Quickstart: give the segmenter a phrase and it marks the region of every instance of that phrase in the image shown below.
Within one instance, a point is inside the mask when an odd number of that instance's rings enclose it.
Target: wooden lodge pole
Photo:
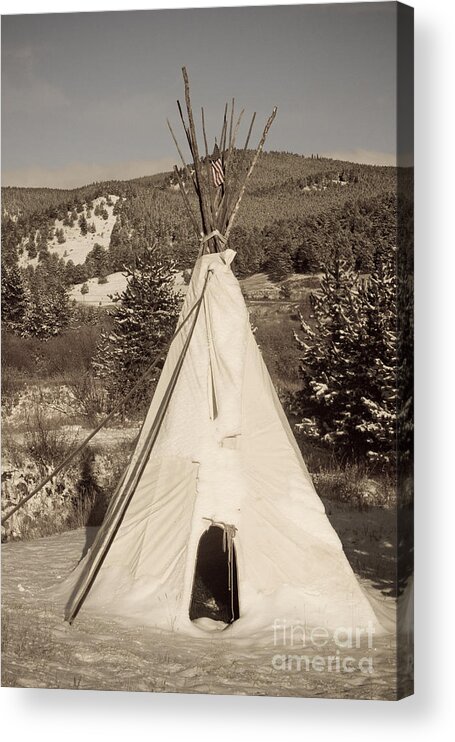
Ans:
[[[260,154],[261,154],[264,144],[271,126],[275,118],[277,111],[277,107],[274,108],[264,128],[263,133],[251,164],[246,174],[235,205],[228,220],[227,226],[224,235],[225,239],[228,240],[231,231],[239,209],[246,187],[248,181],[255,167]]]
[[[191,149],[194,159],[194,164],[202,217],[204,233],[207,235],[215,229],[215,226],[210,218],[209,207],[205,196],[197,138],[191,102],[189,81],[186,67],[182,67],[182,72],[184,81],[185,93],[185,100],[188,117],[189,133],[191,140]],[[212,252],[217,251],[217,246],[215,241],[211,238],[208,242]]]

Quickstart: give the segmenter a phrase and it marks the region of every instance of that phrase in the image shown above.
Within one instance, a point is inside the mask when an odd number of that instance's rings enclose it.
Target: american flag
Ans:
[[[214,151],[211,157],[211,165],[213,181],[215,187],[221,186],[224,182],[224,174],[220,151],[217,144],[215,143]]]

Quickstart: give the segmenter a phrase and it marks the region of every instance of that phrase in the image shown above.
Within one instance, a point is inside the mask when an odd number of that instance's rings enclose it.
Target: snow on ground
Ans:
[[[112,305],[111,295],[125,291],[127,280],[125,274],[120,272],[107,275],[107,283],[99,284],[97,276],[82,283],[74,285],[69,292],[71,299],[92,306],[105,306]],[[258,273],[241,280],[240,284],[245,295],[251,300],[260,299],[279,299],[282,283],[273,283],[265,273]],[[294,299],[299,299],[306,293],[314,291],[319,280],[318,274],[305,275],[301,274],[292,274],[284,283],[288,284],[295,294]],[[183,272],[179,271],[175,277],[175,288],[184,296],[187,291],[187,286],[183,278]],[[81,290],[84,285],[88,288],[88,292],[83,294]]]
[[[97,277],[88,280],[84,283],[74,285],[69,292],[70,298],[87,305],[96,306],[107,306],[113,304],[111,296],[124,291],[127,284],[127,279],[125,274],[121,272],[117,272],[107,276],[107,282],[100,284]],[[175,289],[183,295],[186,295],[187,287],[183,278],[183,272],[178,272],[175,277]],[[81,290],[83,286],[88,287],[88,292],[83,294]]]
[[[84,213],[90,226],[93,222],[95,226],[95,233],[88,232],[86,236],[82,235],[77,220],[72,227],[65,226],[61,220],[55,220],[54,229],[63,229],[65,240],[64,244],[59,244],[55,236],[48,244],[49,252],[56,254],[66,262],[72,260],[75,265],[84,263],[85,259],[96,243],[105,248],[109,247],[111,233],[117,217],[113,214],[114,206],[119,197],[114,195],[109,195],[112,205],[107,204],[105,198],[101,197],[94,199],[90,217],[87,217],[87,206],[84,204]],[[32,265],[36,266],[38,262],[38,257],[30,260],[25,249],[19,259],[20,266]],[[100,206],[102,203],[108,214],[108,219],[95,215],[94,210],[96,206]]]
[[[124,291],[127,285],[127,279],[125,274],[121,272],[117,272],[107,276],[107,282],[100,284],[97,277],[89,279],[84,283],[77,284],[72,287],[69,292],[70,298],[87,305],[96,306],[101,306],[112,305],[113,302],[111,296]],[[88,292],[84,294],[81,290],[83,286],[88,287]]]
[[[319,697],[393,699],[396,678],[395,645],[391,638],[375,639],[372,674],[357,669],[348,673],[303,667],[284,670],[275,656],[307,656],[311,661],[322,654],[321,649],[308,647],[281,648],[273,645],[273,630],[269,644],[252,640],[222,641],[213,635],[196,640],[182,635],[155,631],[142,627],[130,627],[107,616],[97,617],[81,611],[71,628],[62,621],[63,605],[54,599],[54,586],[59,585],[93,541],[96,529],[81,529],[33,541],[2,544],[2,572],[3,632],[2,682],[4,686],[170,692]],[[348,650],[356,664],[366,652],[364,648]]]

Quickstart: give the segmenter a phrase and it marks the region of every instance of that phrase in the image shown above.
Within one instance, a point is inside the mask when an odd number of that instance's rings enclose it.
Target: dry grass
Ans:
[[[280,395],[297,392],[301,385],[299,375],[300,349],[294,340],[294,331],[298,330],[299,325],[297,313],[287,303],[260,303],[250,307],[250,316],[252,325],[255,331],[255,337],[275,387]]]
[[[47,415],[43,407],[36,405],[30,412],[27,419],[27,431],[24,436],[24,454],[37,464],[44,473],[48,467],[53,468],[61,462],[69,452],[74,445],[74,438],[72,441],[64,430],[55,427],[55,420]]]
[[[394,508],[396,504],[396,490],[392,479],[386,474],[372,476],[365,467],[355,464],[347,464],[343,467],[328,467],[319,471],[313,475],[315,486],[320,496],[329,500],[347,503],[356,509],[363,510],[373,507],[388,508]]]

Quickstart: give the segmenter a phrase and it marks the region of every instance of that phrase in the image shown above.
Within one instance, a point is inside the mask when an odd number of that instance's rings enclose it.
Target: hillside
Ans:
[[[186,213],[178,185],[170,172],[132,180],[97,183],[73,190],[7,187],[2,189],[2,278],[3,318],[14,331],[26,295],[35,294],[35,303],[40,303],[40,295],[50,297],[44,335],[51,332],[56,303],[64,312],[62,288],[73,299],[97,306],[109,303],[109,296],[124,287],[123,270],[133,266],[145,247],[155,243],[170,253],[180,274],[192,267],[199,248],[198,240]],[[263,153],[251,181],[230,237],[230,246],[238,252],[233,268],[241,280],[264,272],[270,280],[266,293],[271,298],[280,291],[280,284],[294,274],[317,274],[334,253],[344,257],[357,269],[369,272],[376,251],[395,246],[397,227],[397,168],[362,165],[322,158],[275,152]],[[249,165],[250,152],[244,159],[238,151],[235,155],[241,172]],[[410,171],[402,170],[399,178],[410,178]]]
[[[142,240],[156,237],[172,249],[180,268],[190,267],[194,256],[196,241],[182,204],[181,197],[170,173],[127,181],[114,181],[93,184],[73,191],[52,189],[2,188],[3,214],[2,218],[4,247],[13,260],[17,255],[23,267],[46,249],[77,265],[83,264],[96,243],[109,251],[112,272],[122,268],[122,262],[129,261]],[[321,214],[326,214],[367,201],[380,201],[396,191],[396,168],[376,167],[282,153],[268,152],[261,158],[244,199],[232,237],[233,244],[257,242],[258,233],[265,237],[267,228],[277,223],[286,225],[293,232],[293,225]],[[82,215],[95,222],[95,232],[84,235],[78,227]],[[102,203],[108,212],[105,220],[90,212]],[[63,229],[63,236],[58,243],[56,231]],[[257,272],[248,268],[243,266],[243,273]],[[88,269],[86,278],[93,277]]]
[[[119,197],[109,193],[107,202],[101,197],[93,200],[93,210],[89,208],[85,202],[78,218],[83,216],[90,228],[85,235],[81,233],[81,228],[78,222],[71,224],[65,219],[55,219],[51,227],[51,233],[47,242],[47,248],[50,253],[55,255],[66,263],[71,260],[76,266],[84,263],[96,243],[107,250],[109,247],[112,230],[116,221],[116,217],[114,213],[114,207]],[[27,246],[27,239],[23,237],[17,248],[20,266],[25,268],[28,264],[36,267],[39,259],[38,255],[31,259]],[[40,237],[37,229],[33,238],[34,243]]]
[[[281,211],[283,194],[291,195],[287,204],[287,214],[302,215],[302,210],[314,209],[316,199],[301,201],[301,195],[313,195],[320,190],[325,190],[334,184],[351,182],[359,187],[355,190],[372,193],[395,187],[396,168],[364,165],[324,158],[318,158],[279,152],[264,152],[257,165],[246,194],[240,221],[248,224],[250,218],[256,225],[258,220],[247,206],[248,201],[260,199],[264,204],[266,213],[272,205],[269,217],[281,218],[286,215]],[[16,220],[29,218],[36,214],[60,210],[63,205],[91,200],[108,193],[129,197],[142,192],[150,193],[156,190],[169,190],[169,195],[178,193],[178,189],[170,187],[174,180],[170,172],[124,181],[108,181],[104,183],[96,183],[72,190],[41,188],[2,187],[2,216]],[[323,177],[327,181],[322,185]]]

